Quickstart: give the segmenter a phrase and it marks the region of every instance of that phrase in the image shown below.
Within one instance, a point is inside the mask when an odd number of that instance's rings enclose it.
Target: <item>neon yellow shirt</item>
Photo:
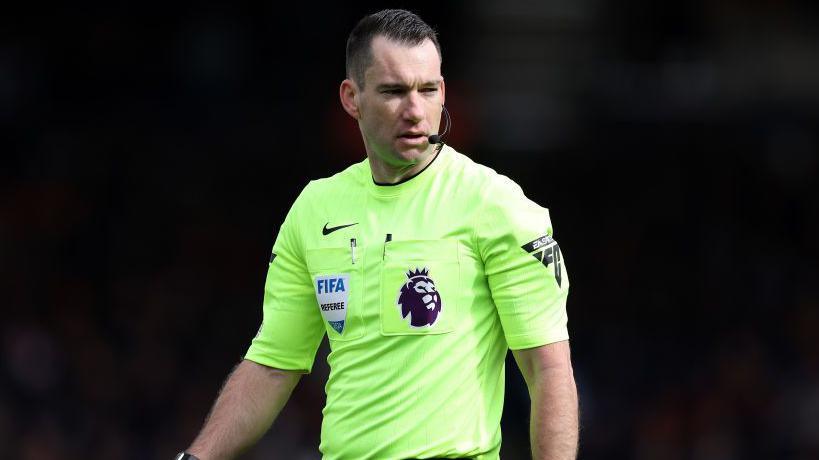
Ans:
[[[320,449],[326,459],[395,459],[437,457],[498,458],[501,440],[500,423],[504,392],[504,362],[507,350],[529,348],[568,339],[566,305],[569,281],[559,247],[553,239],[548,210],[527,199],[517,184],[446,146],[426,169],[406,182],[388,186],[374,184],[367,159],[329,178],[310,182],[290,209],[274,245],[266,281],[262,325],[245,358],[275,368],[310,372],[322,336],[328,335],[331,349]]]

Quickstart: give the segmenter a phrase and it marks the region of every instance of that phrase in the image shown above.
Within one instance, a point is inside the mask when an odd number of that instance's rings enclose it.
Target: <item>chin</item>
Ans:
[[[409,163],[416,163],[424,159],[434,151],[428,143],[423,146],[413,147],[408,148],[404,148],[396,150],[395,154],[397,158],[405,161]]]
[[[410,149],[408,150],[404,150],[397,153],[398,158],[407,162],[412,163],[416,163],[421,160],[425,157],[425,151],[418,149]]]

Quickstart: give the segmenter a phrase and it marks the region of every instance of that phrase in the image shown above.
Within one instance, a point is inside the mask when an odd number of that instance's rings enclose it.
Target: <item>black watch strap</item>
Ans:
[[[199,460],[198,457],[183,451],[178,454],[177,455],[174,459],[175,460]]]

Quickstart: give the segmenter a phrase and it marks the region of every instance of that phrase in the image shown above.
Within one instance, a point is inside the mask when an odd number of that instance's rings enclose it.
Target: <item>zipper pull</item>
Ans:
[[[351,254],[351,260],[352,264],[355,264],[355,254],[356,244],[356,240],[355,238],[351,238],[350,242]]]

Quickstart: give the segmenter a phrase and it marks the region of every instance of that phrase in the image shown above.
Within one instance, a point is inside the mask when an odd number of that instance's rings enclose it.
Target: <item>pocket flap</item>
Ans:
[[[310,249],[306,250],[306,263],[309,271],[313,273],[326,270],[330,270],[348,267],[352,265],[352,257],[351,248],[347,247],[345,248],[332,248]]]
[[[385,260],[395,260],[410,261],[414,260],[423,261],[458,261],[458,240],[450,240],[442,239],[440,240],[406,240],[392,241],[386,245],[385,252]]]

